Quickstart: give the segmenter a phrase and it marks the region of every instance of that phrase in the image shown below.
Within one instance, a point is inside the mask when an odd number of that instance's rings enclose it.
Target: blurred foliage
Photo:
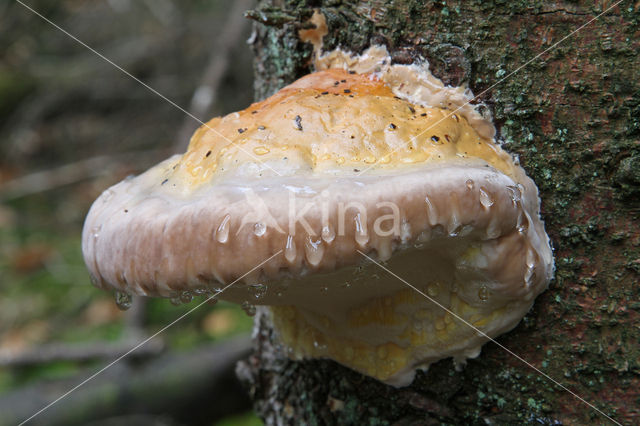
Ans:
[[[250,413],[245,414],[228,418],[216,423],[216,426],[259,426],[263,424],[263,423],[258,417]]]
[[[132,173],[138,173],[172,153],[176,137],[185,119],[185,114],[18,3],[0,0],[0,111],[0,350],[16,352],[48,343],[110,341],[121,339],[125,330],[125,316],[114,304],[113,296],[91,286],[81,257],[80,239],[83,219],[92,202],[104,189]],[[180,2],[176,0],[64,0],[24,0],[25,3],[179,105],[187,109],[205,68],[215,53],[210,49],[228,15],[229,2],[220,0]],[[239,307],[221,302],[214,306],[203,306],[161,335],[170,350],[186,350],[202,343],[250,331],[252,322]],[[248,106],[253,96],[251,54],[244,42],[248,33],[237,43],[214,105],[203,120]],[[49,170],[98,156],[115,158],[97,173],[45,191],[3,194],[3,187],[36,172]],[[68,376],[87,366],[66,362],[56,362],[27,368],[0,368],[0,394],[34,381]],[[150,300],[143,325],[150,335],[202,301],[198,300],[176,307],[166,300]],[[227,424],[259,424],[247,416]]]

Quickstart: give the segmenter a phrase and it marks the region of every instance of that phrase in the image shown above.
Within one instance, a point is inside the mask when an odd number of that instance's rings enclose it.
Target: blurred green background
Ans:
[[[188,136],[199,123],[17,2],[0,0],[0,406],[19,390],[30,389],[37,392],[41,384],[69,379],[69,387],[111,361],[114,354],[100,354],[99,348],[149,336],[201,302],[202,298],[176,307],[167,300],[150,300],[131,313],[118,310],[113,295],[92,287],[80,251],[82,222],[92,202],[105,189],[130,174],[136,174],[174,153],[185,149]],[[203,120],[246,107],[253,100],[252,55],[246,40],[251,36],[251,25],[240,15],[252,2],[153,0],[22,0],[28,5],[180,106]],[[252,321],[238,306],[222,303],[203,306],[159,336],[162,348],[137,357],[137,361],[193,351],[211,343],[219,344],[251,331]],[[251,414],[244,396],[241,412],[231,417],[206,419],[203,424],[250,425],[262,423]],[[171,418],[171,413],[153,413],[139,422],[123,416],[117,424],[184,424],[184,420]],[[39,361],[36,356],[50,353],[54,347],[60,355]],[[67,354],[93,350],[96,356],[74,357]],[[132,415],[130,409],[112,416]],[[45,411],[39,422],[47,424]]]

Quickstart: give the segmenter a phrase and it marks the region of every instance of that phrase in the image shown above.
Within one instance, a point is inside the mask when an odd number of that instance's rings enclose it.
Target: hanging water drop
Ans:
[[[506,187],[513,205],[514,206],[516,206],[519,201],[520,203],[521,197],[521,192],[519,188],[515,186],[508,185],[507,187]]]
[[[449,225],[448,233],[449,237],[454,237],[459,236],[460,233],[462,229],[462,225],[458,224],[456,224],[456,222],[452,220]]]
[[[537,258],[538,256],[536,252],[531,248],[529,248],[526,253],[525,260],[527,268],[532,269],[534,268],[537,262]]]
[[[427,206],[427,212],[428,216],[429,224],[433,226],[433,225],[437,224],[437,212],[435,207],[431,201],[428,196],[425,196],[425,202]]]
[[[315,266],[319,264],[323,257],[324,252],[324,248],[321,237],[314,241],[312,236],[310,234],[305,241],[305,252],[307,260],[311,266]]]
[[[519,214],[517,221],[516,227],[517,231],[521,234],[525,234],[527,231],[529,227],[529,219],[527,214],[523,211]]]
[[[527,288],[532,284],[535,271],[535,266],[537,262],[537,253],[533,249],[529,248],[526,253],[525,258],[526,268],[524,276],[524,283]]]
[[[194,296],[202,296],[206,294],[207,293],[207,289],[204,287],[197,287],[192,290]]]
[[[247,301],[244,301],[241,306],[244,311],[248,316],[253,317],[256,313],[256,307],[252,304]]]
[[[489,297],[489,291],[486,285],[483,284],[479,289],[478,292],[478,296],[481,301],[487,301]]]
[[[527,268],[524,275],[524,284],[527,288],[531,286],[532,285],[534,272],[535,270],[532,268]]]
[[[330,243],[335,239],[335,233],[330,225],[329,226],[328,224],[323,226],[321,234],[322,238],[325,242]]]
[[[90,272],[89,274],[90,278],[90,282],[95,286],[97,286],[99,282],[98,277],[94,275],[94,274]]]
[[[297,255],[296,246],[295,242],[292,235],[288,235],[286,244],[284,252],[285,257],[289,263],[293,263],[295,260]]]
[[[362,248],[368,243],[369,239],[366,226],[362,224],[360,213],[357,213],[354,219],[355,224],[356,228],[355,239],[359,246]]]
[[[487,192],[485,188],[481,187],[480,186],[479,193],[479,200],[482,206],[486,209],[490,207],[494,204],[494,200],[491,197]]]
[[[265,234],[266,230],[266,226],[264,223],[260,222],[254,224],[254,234],[257,236],[261,236]]]
[[[189,303],[192,301],[193,297],[192,293],[189,291],[185,291],[181,292],[179,297],[181,302],[185,304]]]
[[[256,284],[252,284],[248,286],[249,291],[254,297],[254,298],[258,300],[263,298],[267,293],[268,288],[267,285],[261,284],[262,283],[258,283]]]
[[[131,307],[133,298],[131,294],[124,292],[116,291],[115,296],[115,302],[118,308],[123,311],[127,310]]]
[[[387,238],[378,238],[378,248],[377,246],[378,257],[380,261],[385,261],[389,259],[392,254],[392,248],[391,239]]]
[[[405,219],[407,218],[403,218],[401,222],[400,229],[400,237],[402,242],[405,243],[410,240],[412,236],[411,231],[411,227],[410,223]]]
[[[469,190],[472,190],[474,187],[474,181],[471,179],[467,179],[466,181],[466,185]]]
[[[216,237],[217,241],[223,244],[227,242],[228,241],[230,216],[228,213],[223,219],[219,225],[216,232]]]
[[[458,235],[462,226],[459,219],[460,215],[459,210],[459,201],[456,193],[452,192],[450,195],[450,199],[449,208],[450,206],[449,220],[447,232],[450,237],[454,237]]]
[[[98,239],[101,229],[102,229],[102,225],[97,226],[93,227],[91,231],[94,239]]]
[[[327,349],[327,345],[317,341],[314,341],[313,344],[316,349],[320,351],[323,351]]]

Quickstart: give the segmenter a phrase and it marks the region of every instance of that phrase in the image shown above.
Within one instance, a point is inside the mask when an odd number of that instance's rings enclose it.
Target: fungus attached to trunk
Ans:
[[[293,358],[329,358],[392,385],[407,385],[417,369],[450,356],[459,362],[478,355],[485,338],[455,317],[459,316],[491,337],[508,331],[518,323],[550,281],[553,265],[551,250],[539,214],[537,187],[512,157],[495,144],[493,123],[466,103],[473,97],[467,89],[447,87],[430,74],[426,65],[392,65],[384,48],[373,47],[358,57],[336,50],[319,59],[319,71],[304,77],[269,98],[242,111],[212,120],[195,133],[185,154],[171,157],[139,176],[124,181],[105,191],[91,208],[84,227],[83,252],[95,285],[129,294],[170,297],[224,287],[275,254],[273,258],[224,291],[220,298],[247,305],[267,305],[280,336]],[[363,252],[429,296],[423,296],[364,257]]]

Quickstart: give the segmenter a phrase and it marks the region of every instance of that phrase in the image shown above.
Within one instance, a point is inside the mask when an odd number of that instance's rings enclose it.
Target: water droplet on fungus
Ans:
[[[127,310],[131,307],[133,298],[131,294],[125,292],[117,291],[115,293],[115,302],[118,308],[123,311]]]

